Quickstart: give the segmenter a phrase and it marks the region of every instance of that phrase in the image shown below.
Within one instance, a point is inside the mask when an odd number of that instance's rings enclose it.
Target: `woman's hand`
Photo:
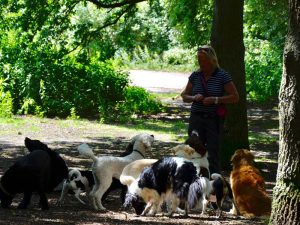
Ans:
[[[215,101],[216,97],[205,97],[203,100],[203,104],[206,105],[216,104],[215,103]]]
[[[199,102],[203,100],[204,98],[204,96],[200,94],[196,94],[194,97],[194,101],[197,102]]]

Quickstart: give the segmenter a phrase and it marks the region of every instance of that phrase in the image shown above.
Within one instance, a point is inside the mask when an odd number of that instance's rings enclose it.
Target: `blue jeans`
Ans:
[[[190,135],[193,130],[197,130],[202,141],[208,152],[208,157],[210,174],[215,173],[221,173],[219,155],[223,133],[224,127],[224,119],[212,114],[200,113],[199,114],[195,113],[191,113],[189,120],[188,134]]]

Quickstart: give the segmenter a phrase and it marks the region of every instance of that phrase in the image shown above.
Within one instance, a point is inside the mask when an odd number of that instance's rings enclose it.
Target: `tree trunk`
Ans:
[[[289,0],[289,28],[284,51],[284,59],[283,75],[280,89],[279,100],[279,125],[280,135],[279,152],[278,167],[276,185],[274,189],[273,196],[272,211],[270,224],[282,225],[283,224],[293,225],[300,224],[300,0]]]
[[[237,88],[240,98],[239,103],[234,105],[228,105],[228,114],[225,122],[224,143],[223,141],[221,156],[223,167],[228,165],[231,156],[237,148],[249,148],[248,133],[246,94],[245,67],[244,61],[245,49],[243,39],[243,11],[244,1],[238,0],[215,0],[214,16],[212,28],[211,43],[216,51],[219,61],[220,66],[230,74]]]

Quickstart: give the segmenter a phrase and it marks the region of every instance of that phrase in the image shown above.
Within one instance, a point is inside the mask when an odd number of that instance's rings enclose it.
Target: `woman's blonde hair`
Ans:
[[[201,52],[205,54],[210,59],[212,63],[216,68],[220,68],[218,61],[218,59],[215,51],[211,46],[207,45],[202,45],[204,46],[200,46],[197,50],[197,54],[199,54]]]

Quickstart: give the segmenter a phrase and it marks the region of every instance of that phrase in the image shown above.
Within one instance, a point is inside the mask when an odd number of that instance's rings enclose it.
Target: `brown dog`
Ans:
[[[252,217],[257,216],[270,215],[271,209],[271,200],[267,193],[265,189],[265,184],[264,180],[259,171],[254,165],[254,155],[248,150],[242,149],[238,149],[232,157],[231,161],[233,165],[233,169],[230,175],[230,181],[234,199],[241,214],[246,217]],[[236,209],[233,208],[233,213],[236,213]]]

